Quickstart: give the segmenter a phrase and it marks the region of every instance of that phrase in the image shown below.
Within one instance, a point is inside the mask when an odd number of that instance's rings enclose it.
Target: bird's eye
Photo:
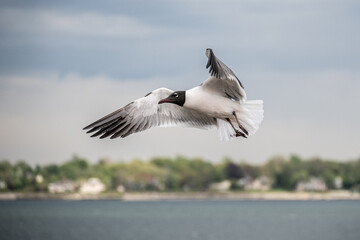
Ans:
[[[174,95],[174,97],[178,98],[178,94],[176,93],[172,94]]]

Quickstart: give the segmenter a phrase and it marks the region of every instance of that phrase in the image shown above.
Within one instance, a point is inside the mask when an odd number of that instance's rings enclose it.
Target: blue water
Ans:
[[[218,240],[253,240],[273,239],[280,240],[308,240],[313,239],[319,240],[360,239],[360,201],[210,201],[135,202],[129,202],[102,200],[89,201],[36,200],[32,201],[0,201],[0,239],[60,239],[87,239],[150,240],[187,240],[191,239]]]

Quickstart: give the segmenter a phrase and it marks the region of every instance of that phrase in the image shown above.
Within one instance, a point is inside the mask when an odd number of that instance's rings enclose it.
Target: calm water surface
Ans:
[[[191,239],[218,240],[253,240],[273,239],[280,240],[314,239],[319,240],[360,239],[360,201],[210,201],[135,202],[109,201],[105,200],[89,201],[62,201],[53,200],[45,201],[0,201],[0,239],[62,239],[81,239],[158,240],[187,240]]]

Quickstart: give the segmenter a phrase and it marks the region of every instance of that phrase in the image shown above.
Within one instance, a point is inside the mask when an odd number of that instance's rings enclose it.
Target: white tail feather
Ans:
[[[258,129],[263,119],[264,114],[263,105],[263,100],[251,100],[243,103],[239,105],[239,109],[236,111],[236,115],[241,124],[247,131],[249,136],[253,135]],[[233,137],[235,137],[235,132],[230,123],[224,120],[218,119],[217,118],[218,133],[220,140],[224,140],[228,141]],[[238,127],[238,125],[235,118],[232,118],[231,121],[234,127]],[[243,132],[239,127],[237,130]]]
[[[219,139],[223,141],[227,141],[230,140],[231,137],[235,136],[235,132],[233,128],[231,126],[227,121],[221,119],[217,119],[218,135]]]
[[[238,113],[239,112],[236,113],[238,117],[240,122],[242,123],[249,134],[249,136],[254,134],[258,129],[264,117],[263,102],[262,100],[249,100],[251,101],[247,101],[242,105],[241,105],[243,109]]]

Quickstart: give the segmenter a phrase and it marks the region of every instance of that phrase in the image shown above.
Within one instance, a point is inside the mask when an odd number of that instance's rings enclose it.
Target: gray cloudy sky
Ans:
[[[0,158],[6,158],[13,162],[23,158],[31,163],[63,162],[75,152],[94,161],[101,157],[109,157],[115,160],[129,160],[135,157],[147,159],[154,156],[175,156],[179,154],[191,157],[201,157],[218,162],[225,156],[260,164],[275,154],[287,155],[292,153],[307,157],[317,156],[340,160],[360,157],[360,46],[360,1],[318,1],[314,0],[284,1],[277,0],[267,1],[160,1],[64,1],[0,1]],[[207,78],[205,50],[209,47],[213,48],[218,57],[231,67],[244,84],[249,99],[264,99],[265,117],[259,132],[247,140],[235,139],[229,142],[219,142],[216,130],[208,131],[183,128],[156,128],[124,139],[108,140],[92,139],[81,130],[85,125],[143,95],[154,89],[164,86],[174,90],[187,89],[199,84]]]

